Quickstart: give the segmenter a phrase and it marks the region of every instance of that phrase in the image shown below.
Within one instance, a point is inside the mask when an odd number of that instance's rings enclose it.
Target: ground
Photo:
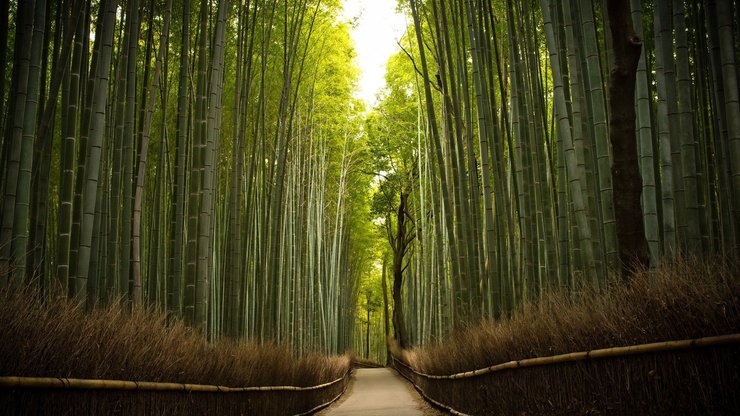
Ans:
[[[387,368],[356,369],[346,392],[340,400],[329,408],[318,414],[324,416],[335,416],[352,415],[365,416],[386,415],[409,416],[435,416],[443,414],[430,406],[421,398],[412,385],[397,374],[394,370]]]

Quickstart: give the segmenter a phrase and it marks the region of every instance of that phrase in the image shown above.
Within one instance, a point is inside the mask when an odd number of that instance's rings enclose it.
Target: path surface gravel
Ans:
[[[392,415],[401,416],[425,416],[442,414],[428,406],[409,383],[398,375],[394,370],[386,368],[355,369],[354,378],[344,397],[336,404],[320,414],[327,416],[355,415],[360,416]]]

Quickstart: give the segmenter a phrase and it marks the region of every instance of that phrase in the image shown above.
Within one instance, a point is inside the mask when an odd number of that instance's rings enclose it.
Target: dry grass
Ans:
[[[448,374],[476,369],[512,360],[660,341],[688,339],[740,332],[740,278],[738,264],[681,261],[661,268],[652,274],[642,273],[626,283],[616,284],[604,295],[585,293],[578,301],[562,294],[549,295],[538,303],[525,306],[510,319],[499,322],[484,322],[462,329],[443,344],[401,353],[404,360],[420,371],[433,374]],[[729,346],[719,348],[654,354],[504,371],[466,380],[430,382],[417,377],[417,381],[432,397],[461,411],[477,414],[740,414],[740,397],[736,394],[740,379],[740,347]]]
[[[286,346],[231,342],[226,340],[208,343],[196,332],[179,322],[167,324],[164,315],[148,310],[125,311],[118,305],[87,312],[81,307],[62,300],[42,305],[32,293],[0,294],[0,335],[0,376],[33,376],[173,382],[230,386],[260,386],[279,385],[312,386],[342,377],[349,367],[349,358],[345,356],[327,357],[313,352],[296,359]],[[200,414],[216,412],[220,414],[268,413],[291,414],[307,410],[337,395],[344,386],[343,382],[319,391],[222,394],[200,393],[165,393],[38,391],[22,389],[0,389],[0,408],[16,410],[10,413],[68,414],[111,412],[161,414]]]

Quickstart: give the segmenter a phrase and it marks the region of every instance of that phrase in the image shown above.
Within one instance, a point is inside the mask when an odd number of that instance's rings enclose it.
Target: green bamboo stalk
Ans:
[[[675,164],[671,128],[676,125],[669,120],[670,111],[669,106],[671,98],[669,94],[673,79],[670,75],[673,71],[669,68],[665,69],[666,54],[670,54],[670,38],[666,32],[664,20],[668,17],[667,10],[656,11],[654,21],[656,68],[656,79],[658,100],[657,115],[658,134],[660,146],[662,206],[663,218],[663,244],[664,254],[670,256],[674,255],[678,249],[678,237],[676,233],[677,220],[681,218],[680,208],[676,206],[678,197],[675,182],[677,168]],[[665,4],[661,4],[660,7],[665,8]]]
[[[141,148],[139,154],[133,210],[132,233],[132,262],[133,286],[131,298],[134,305],[139,306],[143,305],[141,262],[141,216],[144,188],[144,178],[146,171],[146,166],[155,100],[161,77],[161,70],[164,58],[164,54],[168,47],[169,37],[169,27],[171,12],[172,0],[168,0],[166,6],[164,20],[151,88],[145,110],[145,118],[142,131]],[[149,276],[150,279],[155,279],[155,276]],[[161,142],[159,148],[163,148]]]
[[[716,137],[713,148],[708,151],[716,154],[717,196],[719,208],[718,223],[722,225],[719,227],[721,251],[726,252],[733,250],[737,236],[734,227],[727,226],[732,223],[732,215],[733,197],[730,171],[727,159],[728,151],[727,147],[728,137],[723,77],[720,55],[719,34],[717,21],[716,4],[715,0],[705,0],[702,5],[706,11],[705,16],[708,42],[712,84],[712,107],[714,115],[713,131]]]
[[[46,7],[45,0],[36,0],[34,6],[34,21],[30,57],[28,67],[28,75],[25,106],[23,117],[20,158],[13,224],[13,242],[11,251],[15,266],[14,270],[15,280],[20,282],[33,276],[26,276],[26,265],[29,231],[29,219],[31,196],[31,177],[33,169],[33,149],[36,141],[37,121],[37,116],[39,108],[39,97],[43,41],[46,23]]]
[[[496,255],[494,247],[495,243],[492,196],[493,190],[490,177],[489,146],[488,141],[493,139],[489,137],[492,126],[490,105],[490,98],[486,97],[489,90],[485,78],[481,73],[480,62],[482,53],[478,44],[478,40],[481,36],[480,29],[474,25],[474,14],[475,10],[471,0],[467,0],[464,5],[468,24],[467,27],[471,41],[472,53],[473,75],[478,115],[478,130],[479,150],[481,157],[481,173],[483,185],[484,223],[485,232],[484,241],[486,252],[485,266],[487,270],[485,274],[486,278],[490,279],[492,287],[491,294],[492,298],[496,303],[494,316],[499,316],[501,297],[501,282],[498,277],[494,278],[490,275]],[[488,313],[493,312],[494,308],[489,300]]]
[[[101,19],[102,35],[96,42],[101,42],[99,58],[96,68],[92,107],[93,111],[90,121],[88,147],[85,164],[85,188],[83,194],[79,254],[75,283],[74,293],[77,298],[82,299],[86,298],[87,280],[90,266],[91,248],[96,203],[101,161],[102,145],[106,113],[111,58],[113,46],[113,36],[115,20],[116,1],[108,0],[101,7]]]
[[[566,104],[563,89],[562,75],[560,71],[560,62],[556,47],[553,24],[550,17],[552,3],[547,0],[542,0],[541,5],[546,36],[553,76],[554,102],[558,127],[558,134],[563,136],[563,140],[570,193],[578,226],[579,242],[583,251],[583,262],[589,270],[592,266],[593,254],[590,243],[591,239],[590,225],[586,216],[585,202],[583,198],[581,171],[578,169]]]
[[[8,111],[8,117],[6,137],[3,154],[3,170],[2,181],[4,185],[2,219],[0,226],[0,268],[8,271],[2,285],[9,285],[19,287],[23,277],[22,270],[18,270],[19,265],[14,256],[18,250],[14,251],[17,223],[15,211],[18,194],[18,180],[21,174],[21,161],[23,150],[24,114],[28,97],[28,89],[30,73],[31,49],[25,46],[31,43],[31,38],[33,34],[34,2],[30,1],[20,4],[17,14],[17,18],[14,54],[14,68],[10,94],[11,105]]]
[[[177,117],[176,132],[175,181],[172,193],[174,208],[172,212],[171,227],[170,231],[173,237],[171,242],[172,262],[168,276],[168,309],[176,316],[183,316],[183,306],[182,299],[183,291],[181,286],[183,281],[187,281],[187,277],[183,279],[183,266],[185,259],[183,248],[185,235],[186,215],[186,172],[187,164],[189,127],[188,123],[189,105],[189,72],[190,16],[190,0],[184,0],[182,4],[180,58],[178,85]]]
[[[641,176],[643,185],[642,192],[642,203],[644,226],[653,264],[662,254],[662,242],[657,203],[658,203],[656,177],[660,173],[655,170],[654,143],[654,136],[652,132],[651,102],[645,49],[638,63],[636,89],[637,125],[638,149],[640,157]],[[642,9],[638,0],[631,0],[633,26],[638,37],[643,38],[642,17]]]
[[[691,79],[689,65],[687,34],[684,5],[682,1],[673,1],[673,22],[675,38],[676,70],[680,147],[680,152],[686,215],[682,225],[685,229],[686,239],[684,243],[688,252],[693,254],[700,253],[702,248],[701,238],[699,205],[698,200],[697,167],[694,132],[694,114],[691,90]]]
[[[599,56],[598,41],[596,33],[596,25],[592,5],[589,1],[581,0],[580,7],[584,37],[584,51],[586,58],[587,77],[589,86],[590,106],[590,112],[593,119],[593,126],[598,174],[598,181],[599,195],[607,270],[614,271],[618,269],[618,260],[611,173],[611,162],[608,139],[609,135],[607,111]]]
[[[733,226],[735,239],[734,253],[740,252],[740,241],[737,237],[740,233],[740,203],[737,202],[740,197],[740,163],[736,163],[740,158],[740,99],[738,91],[738,79],[735,58],[734,34],[732,20],[731,5],[728,0],[717,0],[716,5],[717,30],[718,30],[720,58],[725,101],[727,132],[728,132],[726,149],[728,150],[729,168],[731,178],[732,206],[732,224],[727,224],[728,228]]]
[[[132,272],[132,247],[134,183],[134,174],[139,137],[136,127],[136,102],[138,71],[137,72],[139,39],[140,31],[139,0],[129,0],[126,21],[126,30],[124,36],[124,44],[127,49],[126,70],[126,81],[122,154],[122,184],[121,188],[122,196],[121,227],[119,247],[121,258],[119,265],[119,276],[120,282],[119,293],[126,302],[137,302],[141,299],[134,300],[135,285]]]
[[[59,189],[58,233],[56,259],[56,278],[62,290],[67,293],[71,271],[69,266],[70,256],[70,240],[71,234],[75,176],[75,158],[76,154],[75,147],[78,130],[78,122],[80,114],[81,91],[82,45],[85,38],[84,25],[79,24],[75,32],[74,50],[72,56],[71,66],[67,81],[67,94],[63,94],[63,101],[66,97],[67,106],[63,106],[64,120],[66,124],[62,130],[63,134],[61,147],[60,166],[61,171]],[[79,14],[84,13],[84,9],[80,8]]]

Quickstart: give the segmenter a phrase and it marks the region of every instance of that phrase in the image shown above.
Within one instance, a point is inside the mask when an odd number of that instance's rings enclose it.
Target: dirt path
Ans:
[[[427,405],[410,384],[401,378],[394,370],[387,368],[371,368],[369,369],[357,369],[352,384],[341,401],[320,414],[327,416],[355,415],[362,416],[386,415],[409,416],[428,416],[441,414]]]

